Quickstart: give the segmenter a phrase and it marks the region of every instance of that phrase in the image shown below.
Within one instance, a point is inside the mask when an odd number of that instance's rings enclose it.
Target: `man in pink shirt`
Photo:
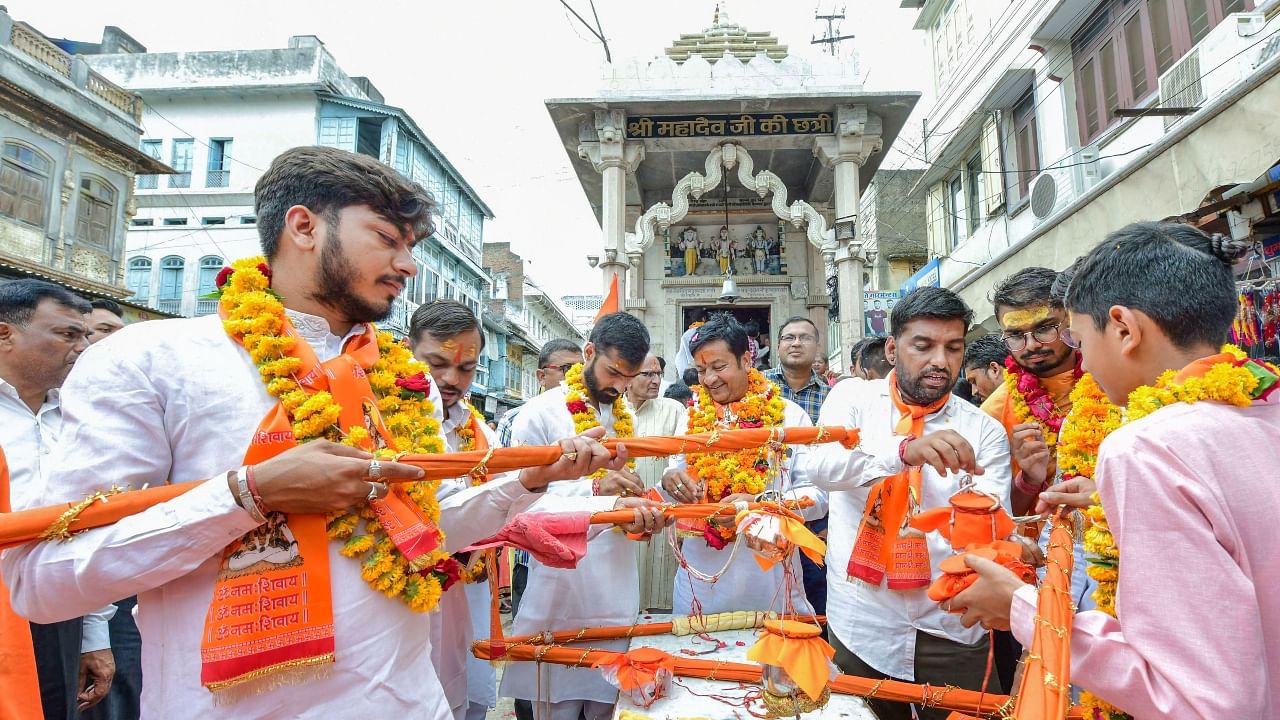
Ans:
[[[1130,422],[1109,435],[1101,445],[1096,472],[1099,494],[1121,558],[1115,618],[1095,610],[1076,614],[1071,631],[1071,681],[1137,718],[1274,718],[1280,716],[1280,567],[1275,544],[1280,495],[1275,473],[1280,461],[1280,395],[1266,399],[1276,384],[1275,369],[1250,362],[1242,366],[1230,354],[1218,354],[1236,313],[1236,296],[1231,264],[1243,248],[1219,235],[1211,239],[1190,226],[1139,222],[1113,233],[1078,263],[1066,301],[1071,314],[1070,337],[1083,353],[1084,363],[1113,403],[1128,406]],[[963,623],[1010,629],[1028,647],[1035,628],[1036,592],[1002,567],[978,558],[969,559],[981,580],[953,600],[954,608],[966,608]],[[1226,386],[1206,393],[1185,384],[1213,367],[1219,372],[1244,367],[1259,381],[1232,384],[1243,406],[1230,404]],[[1143,387],[1185,387],[1193,402],[1170,402],[1153,410],[1130,394]],[[1077,479],[1052,489],[1052,500],[1083,507],[1092,488]]]

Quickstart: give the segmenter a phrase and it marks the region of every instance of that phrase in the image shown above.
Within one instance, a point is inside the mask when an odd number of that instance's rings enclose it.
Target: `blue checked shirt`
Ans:
[[[830,386],[813,370],[809,383],[798,391],[792,389],[784,377],[782,368],[774,368],[763,373],[765,378],[775,383],[781,388],[784,398],[797,404],[809,415],[812,421],[816,424],[818,420],[821,407],[830,391]]]

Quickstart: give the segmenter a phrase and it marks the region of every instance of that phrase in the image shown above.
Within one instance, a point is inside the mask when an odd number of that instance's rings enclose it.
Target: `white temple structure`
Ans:
[[[778,323],[794,315],[808,316],[821,329],[828,328],[828,269],[837,276],[839,320],[825,340],[833,358],[861,337],[865,251],[858,237],[856,217],[860,194],[878,169],[884,147],[893,142],[919,96],[917,92],[863,92],[855,61],[818,54],[808,60],[794,56],[769,33],[748,31],[717,11],[712,25],[701,33],[681,35],[658,59],[621,60],[605,66],[598,97],[546,100],[548,110],[602,227],[601,249],[589,259],[600,269],[605,293],[616,274],[624,309],[640,317],[650,328],[655,353],[674,358],[680,336],[698,311],[729,310],[742,321],[755,320],[763,335],[775,337]]]

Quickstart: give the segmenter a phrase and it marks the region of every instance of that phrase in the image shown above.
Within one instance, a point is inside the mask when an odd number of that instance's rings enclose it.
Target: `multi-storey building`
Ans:
[[[916,28],[928,33],[937,103],[927,121],[923,142],[908,152],[930,163],[915,192],[926,203],[930,262],[908,286],[922,281],[954,288],[991,323],[990,293],[995,284],[1017,269],[1035,264],[1062,270],[1112,230],[1136,220],[1182,219],[1210,230],[1258,240],[1258,265],[1280,256],[1277,186],[1280,137],[1273,119],[1280,102],[1280,3],[1275,0],[1020,0],[1002,4],[976,0],[903,0],[902,7],[918,11]]]
[[[30,25],[14,20],[0,7],[0,280],[24,277],[38,277],[58,282],[84,295],[122,300],[131,294],[125,287],[125,222],[133,210],[132,190],[135,173],[167,173],[165,165],[139,151],[141,101],[98,73]],[[120,50],[136,49],[136,42],[113,27],[103,41]],[[140,319],[142,308],[127,307],[128,319]]]
[[[98,73],[139,94],[143,100],[141,149],[150,157],[168,162],[178,174],[137,178],[137,212],[129,229],[127,283],[137,299],[165,311],[192,316],[215,312],[217,302],[209,299],[218,270],[231,259],[260,253],[253,199],[253,186],[276,155],[291,147],[313,144],[337,147],[377,158],[428,189],[439,203],[435,238],[417,245],[418,276],[410,282],[384,327],[402,334],[416,306],[442,297],[461,300],[479,314],[489,284],[481,267],[484,222],[493,217],[491,210],[407,112],[388,103],[368,78],[348,76],[317,37],[292,36],[284,49],[125,54],[112,52],[84,56]]]
[[[575,326],[569,311],[525,274],[523,257],[511,251],[509,242],[491,242],[484,245],[484,268],[493,278],[494,290],[485,318],[502,318],[502,327],[491,329],[487,344],[494,352],[489,353],[489,375],[496,400],[487,412],[498,415],[538,394],[540,390],[536,377],[537,359],[543,347],[549,340],[567,338],[582,346],[585,339],[584,333]]]

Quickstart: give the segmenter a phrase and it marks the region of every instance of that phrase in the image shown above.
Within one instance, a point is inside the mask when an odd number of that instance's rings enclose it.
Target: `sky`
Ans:
[[[118,3],[84,0],[4,0],[11,18],[27,22],[49,36],[96,42],[105,25],[117,25],[154,52],[271,48],[285,48],[289,35],[316,34],[348,75],[369,77],[390,104],[404,108],[461,172],[497,217],[486,226],[485,241],[505,241],[528,260],[527,273],[553,295],[600,293],[599,274],[588,267],[585,256],[599,250],[601,231],[543,104],[544,99],[596,96],[604,55],[601,45],[557,0],[508,0],[337,2],[330,0],[222,0],[218,3],[146,0]],[[797,56],[821,52],[810,40],[826,31],[814,14],[845,11],[838,34],[856,36],[841,48],[856,52],[867,90],[916,90],[926,93],[902,132],[907,150],[919,141],[921,122],[931,104],[928,56],[922,32],[911,29],[918,11],[898,9],[899,0],[730,0],[724,4],[732,20],[752,31],[770,31]],[[656,57],[682,33],[699,32],[711,25],[715,0],[596,0],[596,10],[614,59]],[[891,151],[882,168],[914,165]],[[590,21],[588,0],[567,0],[571,6]]]

